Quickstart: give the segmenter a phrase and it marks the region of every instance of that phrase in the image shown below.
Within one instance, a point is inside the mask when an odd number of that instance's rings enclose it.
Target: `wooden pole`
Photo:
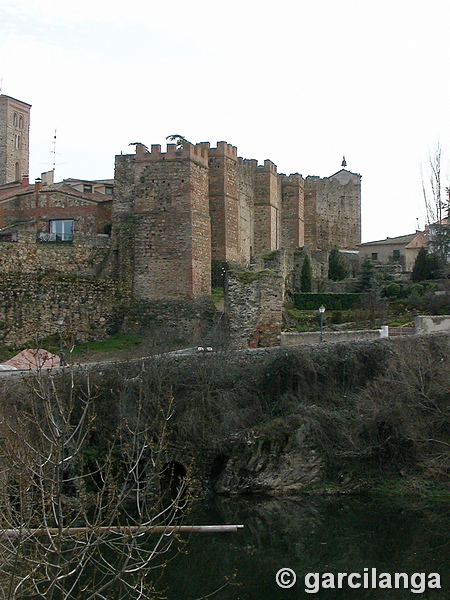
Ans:
[[[138,526],[121,526],[99,527],[72,527],[63,529],[62,534],[65,536],[79,536],[87,533],[100,535],[119,534],[123,536],[130,536],[136,534],[152,534],[167,535],[175,533],[201,533],[234,532],[243,528],[243,525],[204,525],[162,526],[140,525]],[[0,531],[0,537],[5,536],[9,538],[19,537],[44,536],[55,536],[59,534],[59,528],[40,528],[32,529],[16,528],[14,529],[4,529]]]

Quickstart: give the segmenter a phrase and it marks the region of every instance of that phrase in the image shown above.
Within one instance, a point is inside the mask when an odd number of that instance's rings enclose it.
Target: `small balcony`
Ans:
[[[73,242],[73,233],[62,233],[60,234],[48,232],[39,232],[38,239],[41,242],[47,243],[58,242]]]

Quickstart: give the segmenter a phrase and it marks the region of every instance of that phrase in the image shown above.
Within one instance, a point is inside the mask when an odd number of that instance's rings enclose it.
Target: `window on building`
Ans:
[[[400,260],[400,250],[396,249],[394,250],[393,251],[393,258],[398,260],[399,258]]]
[[[371,258],[373,261],[377,261],[378,259],[378,253],[375,252],[371,254]]]
[[[15,149],[20,149],[21,137],[20,135],[16,134],[14,137],[14,141]]]
[[[50,233],[54,235],[56,239],[56,241],[69,242],[73,241],[74,220],[51,220],[50,223]]]
[[[105,186],[105,194],[110,195],[114,194],[113,193],[113,187],[109,186]]]
[[[13,124],[16,128],[18,124],[18,117],[17,113],[14,113],[13,118]]]
[[[20,168],[20,164],[21,163],[17,162],[15,164],[15,181],[19,181],[21,178]]]
[[[83,192],[86,193],[92,193],[92,185],[90,184],[83,184]]]
[[[22,129],[23,129],[23,117],[21,114],[19,117],[19,128]]]

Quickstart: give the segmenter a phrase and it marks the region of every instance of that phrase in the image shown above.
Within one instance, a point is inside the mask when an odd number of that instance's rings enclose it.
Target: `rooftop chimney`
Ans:
[[[50,185],[54,183],[54,170],[50,170],[41,174],[41,178],[43,186],[47,185]]]

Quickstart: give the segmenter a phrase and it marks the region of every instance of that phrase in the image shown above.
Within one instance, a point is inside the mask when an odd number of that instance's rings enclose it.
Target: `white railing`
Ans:
[[[39,241],[44,242],[73,242],[73,234],[60,234],[44,232],[40,232],[38,237]]]
[[[56,242],[57,240],[56,235],[55,233],[41,232],[39,234],[39,241],[44,242]]]

